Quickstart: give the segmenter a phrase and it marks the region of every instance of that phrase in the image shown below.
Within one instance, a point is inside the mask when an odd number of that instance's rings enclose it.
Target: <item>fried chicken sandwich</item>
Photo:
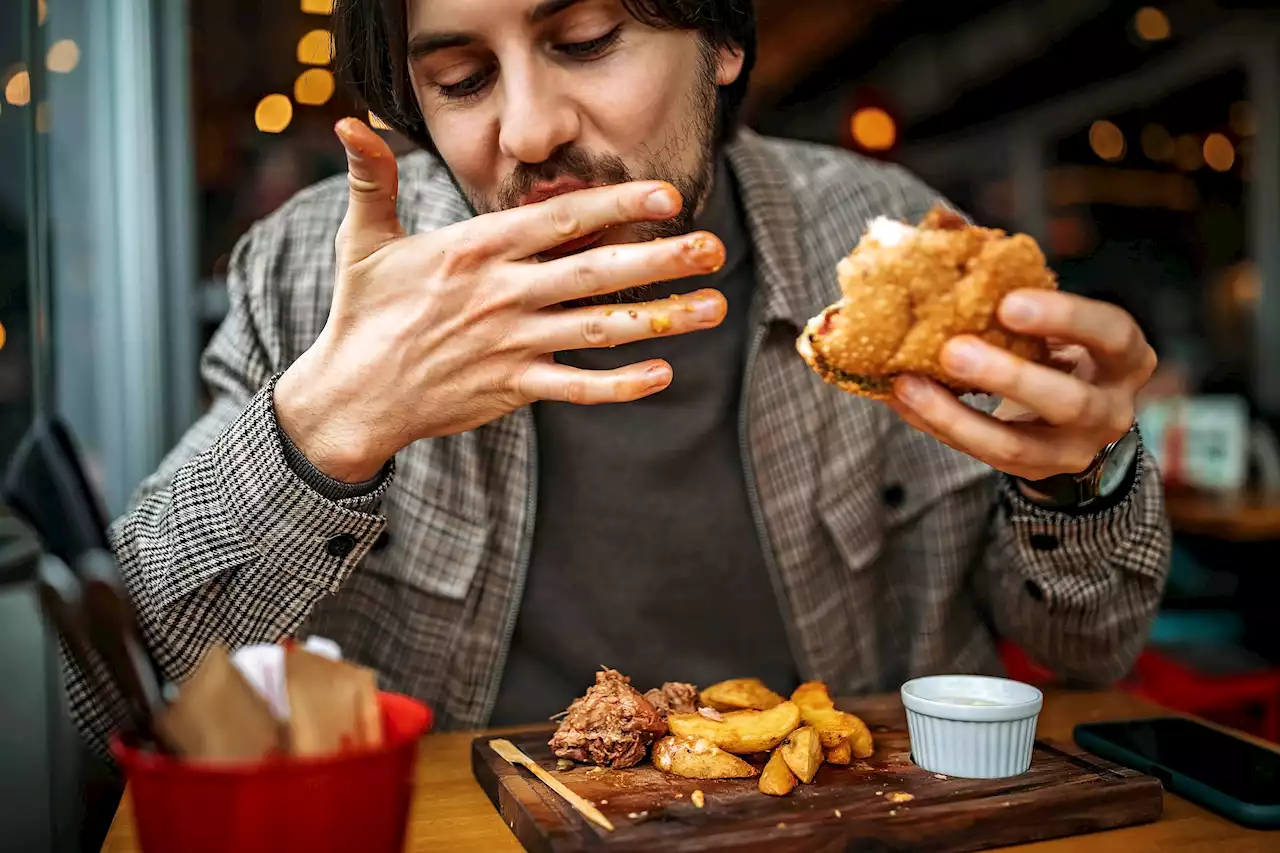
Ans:
[[[1049,351],[1043,339],[1014,333],[1002,326],[995,311],[1005,295],[1014,290],[1029,288],[1057,289],[1057,280],[1035,240],[1028,235],[972,226],[957,214],[938,205],[916,226],[882,216],[872,221],[856,248],[838,264],[837,274],[843,298],[809,321],[796,343],[797,351],[823,380],[846,391],[874,399],[889,399],[894,377],[909,373],[929,377],[958,395],[979,392],[953,379],[940,365],[942,346],[952,337],[967,333],[1036,363],[1048,363]]]

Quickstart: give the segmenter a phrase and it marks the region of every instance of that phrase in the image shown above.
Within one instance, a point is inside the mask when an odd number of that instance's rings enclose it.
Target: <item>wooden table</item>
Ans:
[[[1166,497],[1166,508],[1176,533],[1207,536],[1233,542],[1255,542],[1280,541],[1280,501],[1253,495],[1221,498],[1194,492],[1170,490]]]
[[[523,851],[472,776],[469,749],[474,733],[444,733],[429,736],[423,743],[418,772],[418,789],[405,853],[519,853]],[[1164,814],[1157,823],[1003,849],[1028,853],[1059,853],[1086,850],[1090,853],[1221,853],[1272,853],[1280,848],[1280,832],[1247,830],[1175,796],[1166,794]],[[1080,722],[1170,713],[1164,709],[1120,692],[1076,692],[1048,690],[1039,723],[1038,736],[1070,740],[1074,726]],[[127,793],[102,848],[103,853],[138,853]]]

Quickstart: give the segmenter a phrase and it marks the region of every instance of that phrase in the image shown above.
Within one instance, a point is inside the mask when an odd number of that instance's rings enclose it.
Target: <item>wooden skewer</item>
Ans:
[[[556,779],[507,739],[494,739],[489,741],[489,746],[502,758],[514,766],[524,766],[540,780],[562,797],[586,818],[609,831],[615,830],[613,824],[597,809],[589,802]]]

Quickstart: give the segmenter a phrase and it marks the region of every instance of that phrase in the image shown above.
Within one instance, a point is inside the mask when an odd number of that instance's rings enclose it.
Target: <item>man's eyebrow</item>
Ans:
[[[408,58],[411,62],[419,60],[433,53],[444,49],[467,46],[474,41],[473,37],[465,34],[457,33],[426,33],[417,35],[410,39],[407,50]]]
[[[542,0],[529,14],[529,18],[532,23],[540,23],[560,13],[573,6],[583,2],[583,0]]]
[[[474,37],[463,33],[425,33],[412,37],[409,41],[407,51],[409,61],[415,61],[440,50],[467,46],[475,41]],[[540,23],[584,1],[585,0],[544,0],[531,10],[528,17],[531,23]]]

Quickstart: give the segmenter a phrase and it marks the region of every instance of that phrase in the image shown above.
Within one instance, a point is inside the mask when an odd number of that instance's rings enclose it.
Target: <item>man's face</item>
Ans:
[[[618,0],[407,0],[410,71],[428,131],[462,191],[477,214],[506,209],[588,186],[657,179],[672,182],[685,198],[681,215],[672,221],[617,227],[561,247],[543,257],[561,256],[596,245],[637,241],[688,232],[712,177],[716,87],[733,81],[741,71],[741,56],[709,48],[697,32],[646,27],[632,18]]]

